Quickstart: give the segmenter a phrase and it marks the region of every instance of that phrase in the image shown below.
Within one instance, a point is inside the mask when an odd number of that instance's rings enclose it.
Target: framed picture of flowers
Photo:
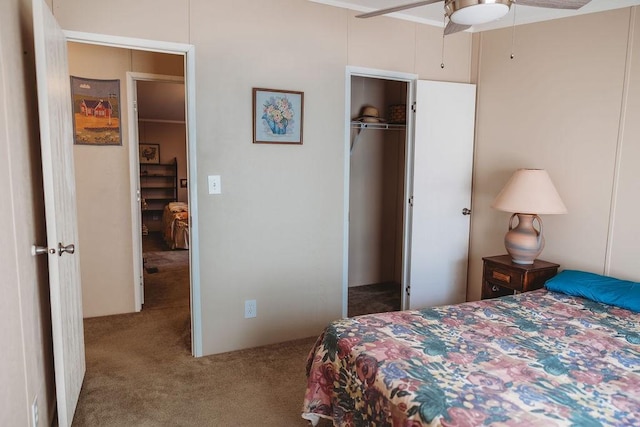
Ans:
[[[159,149],[160,145],[158,144],[139,143],[139,162],[142,164],[159,164],[160,162]]]
[[[260,88],[253,88],[253,143],[302,144],[303,138],[303,92]]]

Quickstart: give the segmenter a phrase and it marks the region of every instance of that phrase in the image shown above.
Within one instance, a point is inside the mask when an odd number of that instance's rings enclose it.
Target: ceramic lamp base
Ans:
[[[515,213],[510,217],[509,229],[504,239],[506,250],[511,257],[513,262],[519,264],[533,264],[534,261],[542,251],[544,247],[544,239],[542,229],[543,225],[539,216],[534,214],[527,214]],[[534,227],[534,220],[538,220],[539,230]],[[518,223],[516,227],[512,226],[516,216],[518,219]]]

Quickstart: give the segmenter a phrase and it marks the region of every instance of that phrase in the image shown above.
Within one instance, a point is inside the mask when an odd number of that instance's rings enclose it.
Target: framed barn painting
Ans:
[[[253,143],[291,144],[302,144],[303,136],[303,92],[272,89],[253,88]]]
[[[71,87],[73,116],[74,144],[81,145],[96,145],[100,146],[113,145],[122,145],[120,122],[120,80],[100,80],[71,76]]]

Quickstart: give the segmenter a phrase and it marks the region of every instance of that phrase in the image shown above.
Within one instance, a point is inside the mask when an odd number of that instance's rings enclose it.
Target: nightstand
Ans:
[[[509,255],[499,255],[501,256],[484,257],[482,288],[482,299],[493,298],[517,293],[530,291],[542,288],[546,280],[556,275],[560,265],[536,259],[533,264],[519,264],[513,263]]]

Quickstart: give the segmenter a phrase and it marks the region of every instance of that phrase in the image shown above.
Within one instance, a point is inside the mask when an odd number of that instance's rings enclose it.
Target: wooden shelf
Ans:
[[[170,202],[176,201],[171,197],[167,197],[161,196],[155,195],[157,196],[148,196],[143,198],[148,208],[152,206],[148,206],[152,204],[154,208],[164,208],[164,206]]]
[[[159,219],[164,209],[165,205],[178,200],[177,173],[177,158],[174,158],[172,162],[162,164],[154,164],[140,163],[140,194],[142,206],[142,215],[147,221]]]

